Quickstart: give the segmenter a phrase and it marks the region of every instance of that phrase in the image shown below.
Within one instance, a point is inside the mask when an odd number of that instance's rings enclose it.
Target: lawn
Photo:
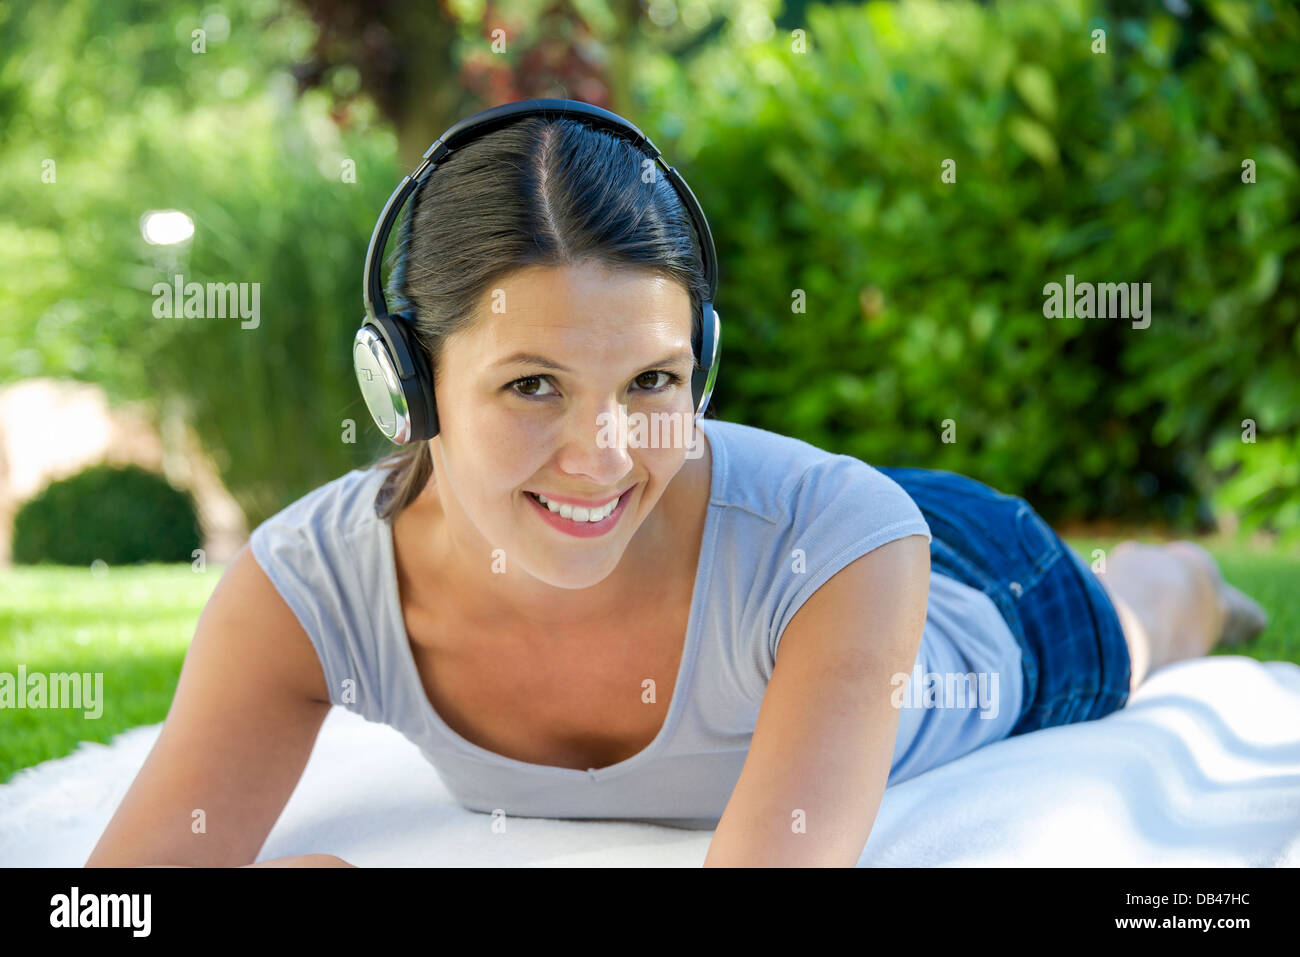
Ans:
[[[8,780],[17,769],[74,751],[79,741],[108,742],[114,735],[134,726],[161,722],[167,715],[185,652],[202,609],[225,568],[210,563],[198,574],[188,564],[109,567],[100,574],[81,567],[29,566],[0,571],[0,671],[15,675],[19,664],[25,665],[27,674],[58,672],[103,673],[101,717],[85,718],[83,709],[7,709],[0,711],[0,783]]]
[[[71,753],[82,740],[105,742],[129,727],[160,722],[166,717],[185,652],[199,614],[225,569],[211,563],[199,574],[187,564],[114,567],[96,574],[89,569],[62,567],[25,567],[0,572],[0,671],[15,675],[21,663],[28,673],[79,672],[103,673],[103,711],[99,718],[87,718],[80,709],[20,709],[0,711],[0,783],[7,782],[18,769]],[[1209,538],[1201,540],[1218,559],[1228,579],[1261,602],[1271,614],[1270,627],[1247,646],[1232,651],[1265,660],[1286,659],[1300,664],[1300,554],[1283,554],[1235,539]],[[1090,563],[1094,548],[1107,549],[1126,536],[1097,537],[1066,535],[1066,540]],[[1157,541],[1151,536],[1133,535],[1140,541]]]

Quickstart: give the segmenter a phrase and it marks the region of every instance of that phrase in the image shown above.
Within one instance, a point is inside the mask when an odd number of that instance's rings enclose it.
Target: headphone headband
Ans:
[[[715,299],[718,277],[716,252],[708,223],[694,194],[675,168],[668,165],[650,139],[636,126],[614,113],[584,102],[561,99],[535,99],[514,102],[487,109],[460,120],[442,134],[425,152],[419,165],[401,181],[384,206],[371,238],[365,261],[365,306],[370,315],[388,315],[381,277],[382,257],[390,232],[407,200],[431,173],[454,151],[474,140],[521,118],[532,116],[589,120],[606,131],[624,137],[658,163],[680,196],[699,238],[710,303]]]
[[[718,278],[716,250],[705,215],[689,186],[641,130],[615,113],[580,101],[547,98],[518,101],[483,110],[453,124],[427,149],[416,169],[404,177],[385,204],[373,232],[366,255],[363,294],[366,314],[354,346],[354,363],[364,399],[380,429],[395,443],[403,444],[437,434],[438,429],[432,382],[418,349],[409,338],[409,323],[400,316],[390,316],[383,290],[382,259],[391,230],[405,204],[430,175],[449,155],[481,136],[525,117],[564,118],[584,121],[629,141],[659,166],[682,201],[698,237],[708,293],[701,305],[698,336],[691,337],[699,368],[692,377],[692,390],[697,402],[696,416],[702,415],[712,393],[720,347],[720,319],[713,307]]]

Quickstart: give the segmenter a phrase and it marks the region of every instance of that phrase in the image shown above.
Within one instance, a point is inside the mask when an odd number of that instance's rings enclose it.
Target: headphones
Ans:
[[[692,371],[691,384],[696,422],[708,406],[717,374],[721,329],[720,318],[713,305],[717,284],[717,257],[709,226],[696,199],[680,174],[663,160],[660,152],[638,128],[615,113],[585,103],[564,99],[533,99],[513,102],[478,112],[452,125],[424,154],[419,166],[402,180],[386,203],[372,235],[366,257],[363,293],[366,312],[353,344],[354,371],[365,403],[379,429],[396,445],[407,445],[435,437],[439,431],[432,376],[425,351],[416,343],[413,308],[390,314],[383,294],[380,270],[388,237],[403,205],[447,156],[474,139],[524,117],[539,116],[580,120],[627,139],[660,166],[679,196],[693,224],[699,240],[708,290],[691,341],[698,368]]]

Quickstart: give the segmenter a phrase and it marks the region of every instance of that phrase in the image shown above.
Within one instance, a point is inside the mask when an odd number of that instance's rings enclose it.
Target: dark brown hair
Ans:
[[[662,170],[629,141],[580,120],[528,117],[484,135],[451,154],[411,197],[387,299],[395,309],[416,309],[415,336],[427,355],[436,382],[444,339],[472,323],[476,306],[505,275],[532,265],[562,267],[590,262],[648,270],[671,277],[688,288],[694,320],[691,335],[697,334],[700,306],[708,291],[698,240],[688,214]],[[421,493],[433,472],[428,441],[422,441],[389,454],[372,465],[389,469],[376,503],[377,514],[389,521]]]

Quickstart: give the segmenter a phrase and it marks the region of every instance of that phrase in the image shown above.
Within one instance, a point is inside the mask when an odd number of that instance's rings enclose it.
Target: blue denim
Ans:
[[[1125,706],[1129,693],[1131,663],[1118,615],[1101,582],[1078,554],[1060,538],[1023,498],[1002,493],[974,479],[945,470],[876,467],[904,488],[918,505],[930,526],[932,569],[980,590],[996,603],[1022,650],[1024,691],[1020,717],[1012,728],[1011,736],[1049,727],[1097,719]]]

